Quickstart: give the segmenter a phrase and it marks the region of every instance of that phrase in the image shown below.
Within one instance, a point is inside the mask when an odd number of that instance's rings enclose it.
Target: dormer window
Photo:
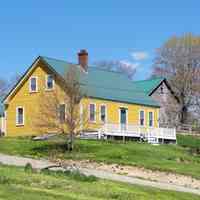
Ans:
[[[54,87],[54,80],[53,75],[47,75],[46,80],[46,89],[48,90],[52,90]]]
[[[30,83],[29,87],[29,91],[32,92],[37,92],[38,90],[37,81],[37,77],[32,77],[31,76],[30,81],[29,85]]]

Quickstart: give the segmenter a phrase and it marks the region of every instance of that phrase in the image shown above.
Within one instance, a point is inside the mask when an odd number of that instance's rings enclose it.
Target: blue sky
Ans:
[[[137,67],[137,73],[135,79],[143,79],[149,76],[155,53],[155,49],[159,47],[171,36],[176,35],[180,35],[186,32],[191,32],[195,34],[199,34],[200,28],[200,0],[167,0],[169,1],[153,0],[150,1],[144,0],[137,1],[133,0],[100,0],[102,1],[88,0],[81,1],[69,0],[50,1],[44,0],[24,0],[14,1],[8,0],[6,1],[1,1],[0,10],[0,76],[6,78],[10,78],[16,73],[22,73],[33,61],[36,56],[41,55],[64,59],[73,62],[77,62],[76,54],[78,50],[84,48],[89,51],[90,63],[102,60],[120,60],[130,64],[134,67]]]

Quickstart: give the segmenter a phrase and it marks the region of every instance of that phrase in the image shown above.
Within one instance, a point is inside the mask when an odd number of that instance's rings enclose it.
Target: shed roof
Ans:
[[[157,77],[159,78],[154,78],[145,80],[137,81],[133,81],[134,90],[135,88],[137,91],[141,91],[144,92],[144,93],[149,95],[152,91],[160,85],[160,83],[164,81],[166,79],[162,77]]]

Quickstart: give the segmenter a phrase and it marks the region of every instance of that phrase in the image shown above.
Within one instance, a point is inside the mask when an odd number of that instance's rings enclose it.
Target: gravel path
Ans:
[[[144,180],[137,178],[127,176],[123,175],[120,175],[113,173],[101,170],[89,169],[83,168],[79,168],[80,172],[86,175],[93,175],[99,178],[115,181],[123,182],[126,183],[139,185],[153,187],[165,190],[169,190],[183,192],[191,193],[195,194],[200,195],[200,190],[183,187],[172,184],[156,182],[152,181]],[[0,155],[0,163],[7,165],[21,166],[25,166],[28,163],[30,163],[34,169],[40,169],[45,168],[49,166],[55,165],[57,163],[50,162],[46,160],[38,160],[27,158],[22,157],[12,156],[1,154]],[[57,170],[64,170],[64,168],[58,168]],[[53,168],[52,170],[56,170],[57,169]]]
[[[141,179],[155,182],[171,184],[194,189],[200,190],[200,180],[198,179],[192,178],[194,177],[179,174],[170,172],[159,171],[157,170],[152,170],[135,166],[115,164],[109,164],[101,162],[96,162],[88,160],[59,160],[56,162],[61,162],[63,167],[68,166],[74,166],[78,168],[94,169],[98,171],[104,171],[109,172],[114,174],[123,175],[130,177],[137,178]]]

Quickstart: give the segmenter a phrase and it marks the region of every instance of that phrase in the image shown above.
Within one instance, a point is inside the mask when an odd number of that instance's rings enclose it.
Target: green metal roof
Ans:
[[[88,91],[85,93],[89,95],[88,96],[100,99],[110,100],[115,101],[127,103],[132,103],[142,105],[152,106],[159,107],[157,103],[150,97],[147,95],[142,94],[144,93],[136,93],[131,91],[123,90],[119,90],[111,88],[106,88],[91,86],[87,85],[85,90]]]
[[[88,67],[88,73],[81,71],[80,81],[84,90],[87,92],[87,96],[95,98],[103,99],[122,102],[138,104],[143,105],[159,107],[158,103],[155,102],[146,92],[141,90],[136,86],[128,79],[121,73],[108,71],[94,67]],[[63,76],[70,67],[70,66],[74,66],[78,69],[81,69],[79,65],[72,64],[65,61],[55,59],[46,57],[41,57],[50,67],[60,75]]]
[[[157,78],[156,78],[145,80],[137,81],[133,81],[133,85],[136,92],[137,91],[140,92],[138,91],[144,92],[144,93],[149,95],[164,79],[165,81],[165,78],[161,77]]]

